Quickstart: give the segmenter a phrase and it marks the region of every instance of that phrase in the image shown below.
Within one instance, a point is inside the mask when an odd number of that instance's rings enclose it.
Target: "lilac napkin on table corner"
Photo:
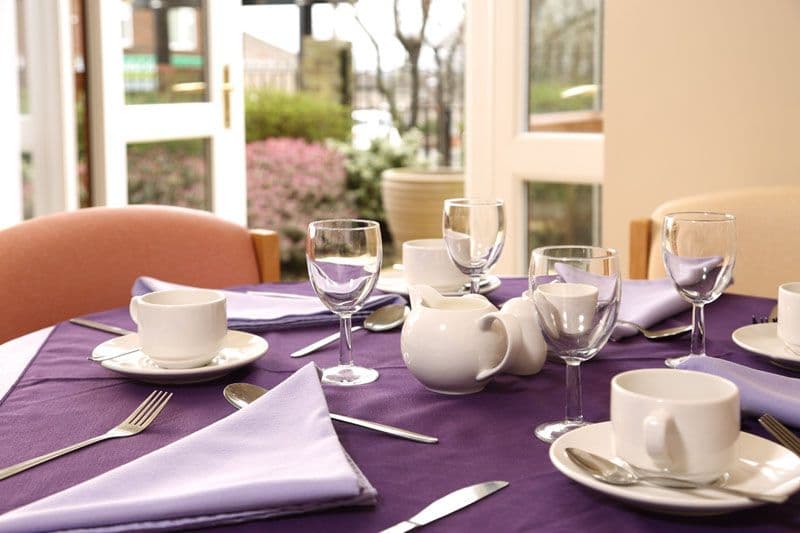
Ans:
[[[323,392],[313,363],[309,363],[251,405],[173,443],[89,480],[0,516],[0,531],[69,530],[171,529],[208,526],[351,505],[375,505],[377,493],[343,449],[332,426]],[[153,424],[169,423],[162,418]],[[127,439],[110,442],[122,445]]]
[[[301,326],[309,327],[339,323],[339,317],[331,312],[316,298],[299,299],[252,295],[241,292],[220,290],[226,296],[227,304],[228,326],[232,329],[257,333],[273,330],[286,329]],[[186,288],[188,286],[163,281],[151,277],[143,276],[136,279],[132,288],[132,296],[140,295],[159,290]],[[363,318],[372,311],[385,305],[405,302],[402,297],[394,294],[372,295],[361,310],[354,315],[354,319]]]
[[[759,416],[765,413],[769,413],[785,423],[800,428],[800,379],[783,376],[740,365],[723,359],[707,356],[688,357],[678,365],[679,369],[700,371],[726,378],[739,387],[741,408],[744,412]]]

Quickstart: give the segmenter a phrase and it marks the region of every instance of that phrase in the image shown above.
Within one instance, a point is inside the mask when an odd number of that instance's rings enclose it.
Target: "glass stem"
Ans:
[[[470,279],[470,293],[475,294],[479,294],[479,288],[481,279],[480,275],[476,276],[472,276]]]
[[[565,417],[567,421],[583,422],[582,409],[581,378],[580,375],[580,360],[565,360],[566,366],[566,402]]]
[[[351,315],[347,314],[348,315],[340,315],[340,326],[339,349],[339,365],[353,365],[352,346]]]
[[[695,303],[693,306],[693,326],[691,338],[691,343],[690,356],[702,356],[706,355],[705,334],[704,305]]]

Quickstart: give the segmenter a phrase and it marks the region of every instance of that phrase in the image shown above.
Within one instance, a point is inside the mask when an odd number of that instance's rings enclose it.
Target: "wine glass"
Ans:
[[[351,322],[352,315],[362,307],[378,278],[382,262],[382,243],[379,223],[373,221],[353,219],[318,220],[309,224],[306,246],[307,265],[312,286],[324,305],[340,317],[339,362],[337,366],[325,369],[322,376],[322,383],[344,386],[359,385],[375,381],[379,375],[376,370],[354,365],[352,353]]]
[[[693,326],[691,340],[690,353],[686,356],[670,358],[665,361],[667,365],[674,368],[690,356],[706,356],[704,305],[714,301],[719,297],[730,282],[735,262],[736,232],[734,214],[703,212],[683,212],[669,214],[664,217],[662,235],[662,255],[665,268],[679,294],[693,305]]]
[[[502,200],[488,200],[461,198],[444,200],[443,232],[449,256],[460,271],[470,277],[470,293],[478,293],[481,277],[498,260],[504,244],[504,204]]]
[[[566,364],[566,401],[565,418],[559,421],[544,423],[536,427],[534,435],[546,442],[552,442],[564,433],[589,424],[583,419],[580,374],[580,364],[594,356],[607,342],[614,328],[618,312],[621,290],[618,255],[614,249],[589,246],[552,246],[533,249],[529,271],[529,289],[543,334],[548,344]]]

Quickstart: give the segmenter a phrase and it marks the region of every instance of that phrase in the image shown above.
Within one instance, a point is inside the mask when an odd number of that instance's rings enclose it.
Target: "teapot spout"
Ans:
[[[433,308],[441,307],[441,304],[443,297],[437,290],[430,286],[426,285],[411,285],[408,289],[412,310],[422,306]]]

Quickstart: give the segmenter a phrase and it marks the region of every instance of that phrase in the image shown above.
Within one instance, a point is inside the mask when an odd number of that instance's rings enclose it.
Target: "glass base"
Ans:
[[[665,360],[665,365],[670,368],[676,368],[685,361],[693,357],[706,357],[706,354],[689,354],[684,356],[669,358]]]
[[[340,386],[352,386],[365,384],[374,382],[378,379],[379,375],[377,370],[362,367],[353,365],[339,365],[331,368],[324,369],[321,380],[324,384]]]
[[[534,433],[536,437],[545,442],[551,443],[562,435],[571,431],[591,424],[592,423],[582,420],[560,420],[562,421],[544,423],[536,427]]]

